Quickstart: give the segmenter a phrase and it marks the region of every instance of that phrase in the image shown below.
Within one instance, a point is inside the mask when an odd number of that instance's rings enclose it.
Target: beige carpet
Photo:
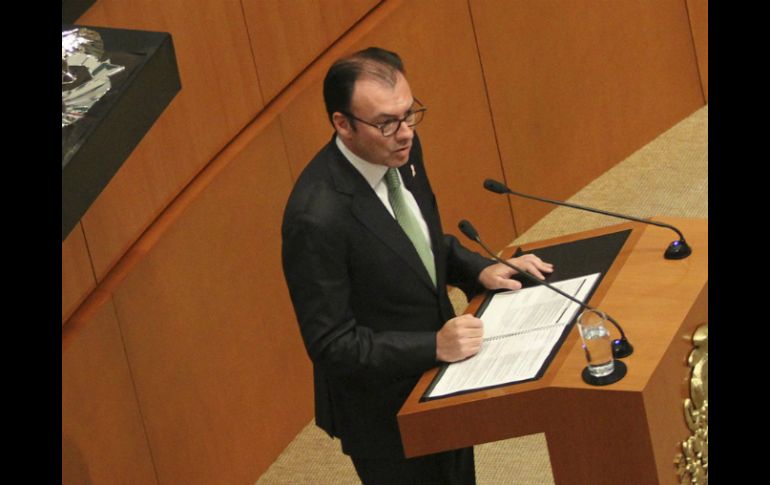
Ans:
[[[665,216],[708,218],[708,105],[694,113],[589,184],[569,200],[575,203],[640,217]],[[351,485],[359,483],[349,459],[341,453],[338,441],[330,439],[311,422],[297,436],[262,477],[257,481],[258,485],[288,484]],[[554,483],[544,433],[476,446],[477,484],[482,485],[514,484],[519,485],[546,485]],[[558,207],[515,240],[513,244],[522,244],[622,222],[614,218]],[[463,311],[467,303],[461,291],[453,291],[450,295],[458,312]]]

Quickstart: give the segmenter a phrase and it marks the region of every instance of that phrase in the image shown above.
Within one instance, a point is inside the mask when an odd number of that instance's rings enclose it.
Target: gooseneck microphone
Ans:
[[[546,282],[538,278],[526,271],[496,256],[484,243],[481,239],[477,231],[471,223],[466,220],[461,220],[457,226],[465,236],[479,244],[493,259],[507,266],[525,277],[529,280],[537,284],[545,286],[575,303],[588,310],[596,311],[596,309],[584,303],[570,295]],[[608,314],[602,312],[620,333],[620,338],[612,341],[612,350],[614,358],[621,358],[629,356],[633,353],[633,347],[628,340],[621,326]]]
[[[633,221],[653,225],[670,229],[676,232],[680,239],[672,242],[665,251],[664,256],[667,259],[683,259],[689,256],[692,251],[680,230],[669,224],[647,220],[635,217],[611,212],[570,203],[526,194],[514,191],[509,188],[500,182],[490,179],[486,179],[483,184],[484,188],[492,192],[500,194],[510,194],[538,201],[577,209]]]

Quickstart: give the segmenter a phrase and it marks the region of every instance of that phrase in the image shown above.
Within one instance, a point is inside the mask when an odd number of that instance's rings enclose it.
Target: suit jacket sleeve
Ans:
[[[495,264],[495,261],[489,259],[482,256],[475,252],[469,250],[462,245],[457,238],[448,234],[444,236],[444,243],[447,253],[447,283],[453,286],[460,288],[466,295],[469,300],[478,294],[486,290],[478,279],[480,273],[485,267]]]

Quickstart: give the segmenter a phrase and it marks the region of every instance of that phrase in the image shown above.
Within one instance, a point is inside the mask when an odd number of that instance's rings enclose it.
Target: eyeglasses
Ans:
[[[355,120],[365,124],[379,129],[384,137],[393,136],[400,129],[401,123],[405,123],[409,127],[413,127],[421,122],[427,109],[415,97],[414,99],[415,103],[403,118],[397,119],[392,119],[379,124],[372,123],[358,118],[347,112],[341,111],[342,114]],[[418,109],[414,109],[416,105]]]

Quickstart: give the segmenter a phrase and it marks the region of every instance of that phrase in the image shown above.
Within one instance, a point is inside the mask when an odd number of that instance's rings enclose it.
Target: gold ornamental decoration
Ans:
[[[681,484],[702,485],[708,485],[708,323],[698,327],[692,336],[693,348],[688,358],[688,364],[691,369],[690,386],[690,397],[684,400],[684,417],[691,434],[689,438],[681,443],[681,453],[677,454],[674,462],[677,468],[677,473]]]

